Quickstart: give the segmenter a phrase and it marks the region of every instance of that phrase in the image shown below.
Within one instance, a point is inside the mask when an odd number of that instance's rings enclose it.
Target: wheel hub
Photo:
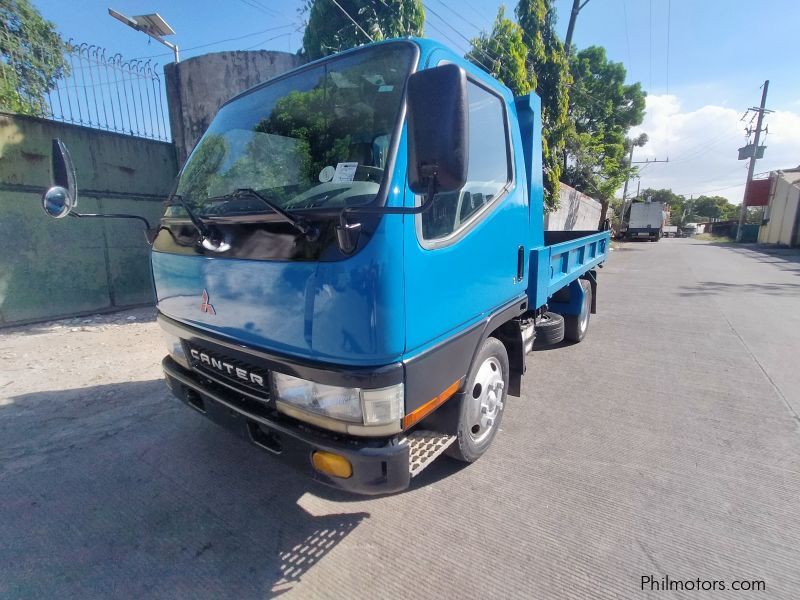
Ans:
[[[504,375],[500,364],[494,357],[490,357],[481,364],[474,382],[470,395],[471,404],[470,437],[478,444],[489,436],[492,431],[503,408]]]

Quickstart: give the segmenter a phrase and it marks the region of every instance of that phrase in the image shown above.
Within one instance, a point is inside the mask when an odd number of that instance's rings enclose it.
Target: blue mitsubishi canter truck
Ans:
[[[184,165],[157,228],[148,229],[159,321],[169,345],[163,368],[169,389],[190,407],[323,482],[355,493],[396,493],[443,451],[460,461],[473,462],[487,450],[498,431],[508,396],[519,396],[527,355],[535,345],[583,339],[596,304],[597,268],[608,256],[609,232],[545,232],[543,226],[540,100],[533,94],[517,98],[503,85],[441,44],[410,38],[373,43],[307,64],[236,96],[222,107]],[[133,217],[129,215],[85,215],[76,211],[75,171],[64,144],[53,140],[53,186],[43,197],[44,210],[53,217]]]

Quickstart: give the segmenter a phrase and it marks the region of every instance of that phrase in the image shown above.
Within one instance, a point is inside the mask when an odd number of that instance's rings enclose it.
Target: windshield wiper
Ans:
[[[181,195],[177,194],[171,194],[168,199],[170,203],[176,200],[186,212],[190,220],[200,235],[200,242],[203,247],[211,251],[218,252],[224,252],[230,249],[230,245],[227,241],[223,239],[216,228],[209,227],[203,220],[192,211]]]
[[[276,203],[270,200],[252,188],[239,188],[227,197],[235,199],[248,198],[255,198],[260,201],[281,217],[309,240],[313,241],[317,239],[319,235],[319,230],[306,220],[286,210]]]

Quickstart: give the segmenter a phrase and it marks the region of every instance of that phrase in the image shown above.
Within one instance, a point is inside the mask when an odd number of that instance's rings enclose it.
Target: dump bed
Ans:
[[[545,246],[532,250],[531,257],[530,278],[528,290],[529,302],[532,308],[537,308],[547,303],[548,299],[559,290],[605,261],[608,257],[608,250],[610,242],[610,231],[544,231]]]

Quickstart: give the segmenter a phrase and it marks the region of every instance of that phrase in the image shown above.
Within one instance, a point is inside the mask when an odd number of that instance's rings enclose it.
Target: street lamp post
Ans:
[[[179,63],[179,49],[177,45],[165,40],[163,36],[171,35],[175,35],[175,32],[158,13],[139,15],[128,17],[110,8],[108,10],[109,15],[135,30],[140,31],[172,50],[174,55],[175,62]]]

